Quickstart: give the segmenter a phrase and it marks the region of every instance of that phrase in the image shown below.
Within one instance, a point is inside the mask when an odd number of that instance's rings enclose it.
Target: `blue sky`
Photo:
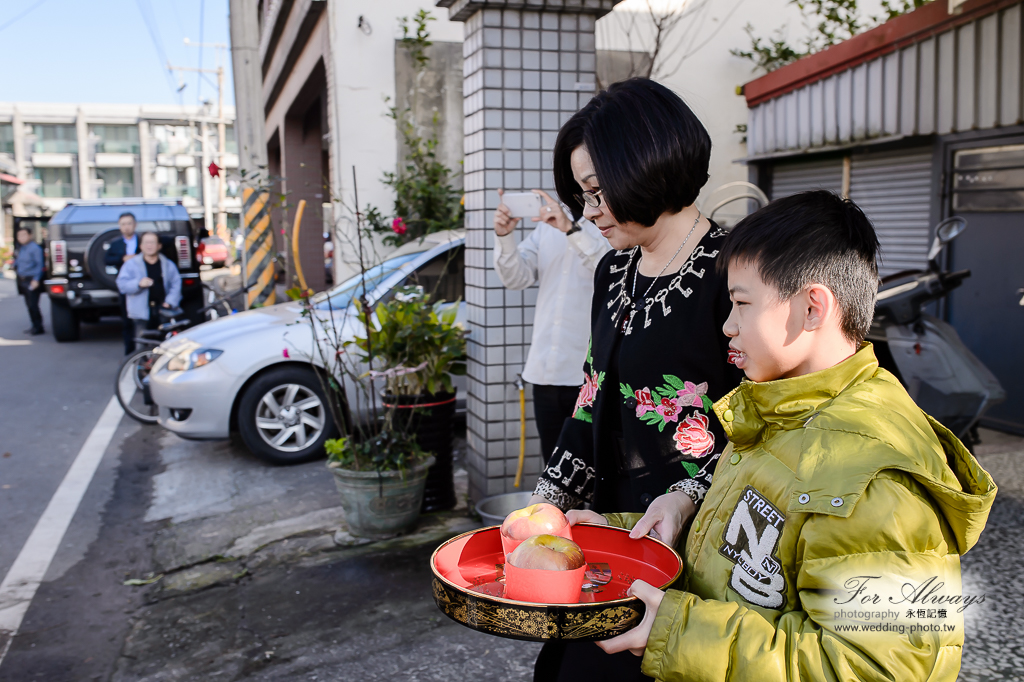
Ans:
[[[228,0],[1,0],[0,5],[0,101],[166,104],[196,104],[198,97],[216,102],[216,74],[208,74],[200,85],[197,73],[167,74],[166,59],[178,66],[199,67],[201,49],[183,44],[184,37],[199,43],[201,18],[203,43],[229,43]],[[225,105],[234,102],[230,68],[230,54],[226,54]],[[217,68],[217,50],[202,48],[203,68]],[[155,42],[144,18],[144,12],[150,19],[149,25],[156,36]],[[175,92],[183,79],[186,86],[180,93]]]

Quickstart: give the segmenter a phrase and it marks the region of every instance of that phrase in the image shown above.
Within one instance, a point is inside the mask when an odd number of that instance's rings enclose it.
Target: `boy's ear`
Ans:
[[[814,331],[823,327],[829,317],[835,310],[837,306],[837,302],[833,293],[828,287],[820,284],[811,284],[804,292],[806,309],[805,313],[804,326],[804,331]]]

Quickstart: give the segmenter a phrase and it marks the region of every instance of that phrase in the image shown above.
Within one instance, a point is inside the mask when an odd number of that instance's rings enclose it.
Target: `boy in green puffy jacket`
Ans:
[[[749,379],[713,406],[732,442],[718,463],[712,484],[686,535],[682,589],[663,592],[639,580],[630,588],[648,607],[639,627],[598,645],[607,652],[629,650],[643,657],[643,672],[659,680],[714,681],[850,680],[955,681],[964,640],[964,608],[978,608],[985,595],[962,594],[959,557],[977,542],[997,491],[993,481],[955,436],[920,410],[893,376],[879,366],[865,336],[872,319],[877,283],[878,240],[869,221],[855,204],[820,190],[778,200],[743,220],[729,236],[718,264],[727,267],[733,310],[724,327],[735,361]],[[642,516],[570,511],[570,521],[606,522],[631,529],[635,538],[652,531],[673,545],[687,518],[666,494]]]

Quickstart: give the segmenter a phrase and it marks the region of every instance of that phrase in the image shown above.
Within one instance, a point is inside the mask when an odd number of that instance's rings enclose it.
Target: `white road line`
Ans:
[[[92,430],[0,586],[0,665],[6,655],[34,596],[46,573],[124,413],[116,398],[112,398]]]

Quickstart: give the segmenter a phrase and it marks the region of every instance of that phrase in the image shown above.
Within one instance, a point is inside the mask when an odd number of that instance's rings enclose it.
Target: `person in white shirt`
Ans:
[[[565,420],[572,415],[584,377],[582,368],[586,357],[590,330],[594,272],[597,264],[610,247],[595,225],[585,221],[573,222],[558,203],[542,190],[532,190],[544,200],[540,215],[531,219],[539,224],[518,245],[513,232],[521,218],[513,217],[505,203],[499,204],[494,215],[495,244],[494,268],[505,287],[518,291],[539,283],[530,350],[522,374],[522,379],[533,386],[534,412],[544,460],[552,453]]]

